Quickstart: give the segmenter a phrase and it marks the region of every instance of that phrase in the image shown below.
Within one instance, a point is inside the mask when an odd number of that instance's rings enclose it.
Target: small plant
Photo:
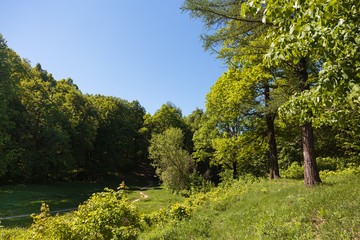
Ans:
[[[43,203],[42,204],[40,210],[40,214],[34,214],[36,213],[31,214],[34,223],[31,228],[31,232],[34,239],[38,238],[43,235],[46,231],[47,219],[51,216],[49,212],[50,212],[49,206],[47,204]]]

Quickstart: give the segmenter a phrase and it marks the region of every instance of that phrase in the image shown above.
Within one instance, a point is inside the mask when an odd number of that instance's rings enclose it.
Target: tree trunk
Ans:
[[[232,164],[233,166],[233,179],[237,179],[237,163],[235,159],[234,160]]]
[[[304,182],[305,186],[312,186],[316,184],[321,182],[321,181],[317,167],[316,160],[315,148],[314,143],[314,139],[312,123],[309,120],[302,125],[302,142],[304,162]],[[298,76],[301,86],[301,91],[309,90],[310,88],[307,82],[308,78],[307,68],[306,65],[307,61],[305,57],[303,57],[298,64]],[[308,113],[311,117],[311,111],[308,111]]]
[[[267,109],[268,112],[266,114],[267,131],[268,139],[269,155],[270,173],[270,179],[275,179],[280,178],[278,163],[277,149],[276,144],[275,132],[274,127],[275,114],[271,112]],[[269,106],[270,96],[270,89],[268,84],[265,84],[264,86],[265,92],[264,90],[265,100],[265,104],[266,108],[270,107]]]
[[[307,186],[312,186],[316,184],[321,182],[318,170],[317,168],[315,150],[314,145],[314,141],[313,130],[311,122],[307,122],[302,125],[302,144],[303,148],[304,164],[304,184]]]
[[[274,115],[269,113],[270,114],[266,114],[267,129],[268,139],[269,154],[270,166],[270,179],[275,179],[280,178],[278,163],[278,158],[277,154],[276,143],[274,127],[274,122],[275,118]]]

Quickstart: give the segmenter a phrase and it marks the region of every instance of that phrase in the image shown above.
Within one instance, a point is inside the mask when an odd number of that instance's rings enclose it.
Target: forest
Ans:
[[[255,191],[274,193],[274,200],[281,182],[286,186],[293,179],[302,179],[302,186],[296,183],[299,196],[313,189],[321,199],[327,197],[319,189],[327,183],[337,185],[331,174],[359,182],[360,161],[360,3],[356,0],[185,0],[180,10],[203,23],[205,30],[201,37],[205,50],[212,53],[226,64],[226,69],[206,95],[206,109],[195,109],[188,117],[182,114],[181,108],[170,102],[164,104],[152,115],[137,101],[130,102],[116,97],[83,94],[72,78],[57,80],[38,63],[35,67],[7,46],[6,40],[0,35],[0,184],[97,181],[111,174],[141,171],[144,167],[150,170],[157,181],[172,192],[187,198],[186,205],[177,204],[151,215],[138,215],[129,202],[125,201],[126,186],[93,195],[88,201],[81,205],[73,222],[65,217],[49,217],[47,204],[42,205],[42,213],[35,217],[30,236],[35,239],[136,239],[191,239],[216,239],[216,235],[202,234],[189,226],[201,218],[205,226],[198,226],[198,231],[205,231],[213,216],[198,215],[207,206],[223,209],[216,200],[223,201],[224,205],[238,204],[238,196]],[[297,230],[290,233],[285,229],[263,235],[266,225],[255,226],[258,235],[243,235],[250,239],[314,239],[339,239],[337,233],[327,238],[332,223],[329,211],[320,206],[318,210],[307,209],[295,198],[299,211],[309,212],[309,216],[277,219],[278,228],[287,224]],[[342,215],[345,222],[350,220],[344,239],[360,239],[360,226],[353,214],[348,219]],[[354,199],[348,207],[357,215],[360,207]],[[352,191],[353,182],[341,189]],[[310,203],[317,205],[316,198],[308,197]],[[335,198],[336,193],[328,192],[329,199]],[[300,232],[301,226],[310,231]],[[238,239],[233,235],[224,239]],[[360,190],[354,186],[354,193]]]

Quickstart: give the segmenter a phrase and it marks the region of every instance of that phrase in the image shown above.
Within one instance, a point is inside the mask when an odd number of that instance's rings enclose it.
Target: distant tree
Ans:
[[[171,127],[177,128],[184,129],[185,126],[182,117],[182,111],[172,104],[167,103],[169,104],[163,104],[161,108],[155,112],[155,113],[152,117],[149,113],[143,117],[145,117],[144,126],[149,133],[152,134],[157,134],[162,133],[166,130]]]
[[[44,182],[50,180],[70,179],[79,177],[87,179],[96,177],[109,171],[120,171],[133,166],[146,157],[147,149],[146,140],[139,130],[143,127],[145,109],[136,101],[130,103],[119,98],[99,96],[91,96],[82,94],[77,85],[70,78],[57,81],[37,63],[33,69],[28,61],[21,59],[15,52],[8,48],[4,39],[0,36],[0,179],[9,181]]]
[[[172,127],[173,128],[180,128],[184,135],[184,146],[188,152],[192,152],[193,148],[192,139],[192,133],[190,127],[187,123],[185,119],[182,115],[182,111],[172,103],[166,103],[168,104],[163,104],[161,108],[157,111],[156,111],[154,115],[146,114],[144,117],[144,126],[141,132],[146,135],[149,141],[152,137],[152,135],[162,133],[168,129]]]
[[[199,129],[201,122],[201,120],[204,114],[204,111],[202,109],[198,109],[198,108],[191,113],[191,114],[186,117],[185,116],[185,121],[188,126],[190,127],[191,131],[193,134]]]
[[[190,155],[184,148],[183,140],[184,136],[181,130],[177,128],[169,128],[162,133],[154,134],[150,142],[149,152],[149,156],[153,161],[152,165],[156,168],[156,173],[159,177],[162,182],[170,189],[177,191],[187,189],[190,187],[190,176],[193,172],[195,168],[195,164],[193,160]]]
[[[100,168],[102,172],[121,171],[136,166],[139,160],[138,158],[144,156],[144,147],[142,137],[139,133],[140,128],[143,126],[143,118],[145,111],[138,102],[134,102],[130,103],[127,101],[119,98],[98,95],[89,97],[94,105],[99,123],[96,136],[94,140],[94,148],[90,156],[89,161],[93,164],[91,171],[100,172]]]

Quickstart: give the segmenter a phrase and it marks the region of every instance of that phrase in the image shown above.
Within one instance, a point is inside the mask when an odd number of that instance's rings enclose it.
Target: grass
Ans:
[[[312,188],[304,187],[302,181],[281,179],[273,181],[265,180],[250,184],[240,181],[225,190],[218,189],[208,194],[196,196],[191,205],[194,209],[191,218],[185,221],[172,222],[149,229],[140,235],[140,239],[266,239],[360,239],[360,175],[343,175],[339,174],[325,179],[323,184]]]
[[[185,198],[179,195],[175,195],[168,190],[164,189],[164,187],[160,186],[156,187],[152,187],[142,192],[148,196],[147,198],[143,198],[139,201],[138,202],[134,202],[134,204],[140,213],[147,214],[158,210],[166,207],[170,204],[182,202],[186,199]],[[135,199],[134,192],[129,196],[130,198],[131,199]]]
[[[106,185],[97,183],[92,183],[79,182],[75,183],[61,183],[41,185],[13,185],[0,187],[0,216],[5,217],[22,215],[34,213],[38,213],[42,202],[44,202],[50,205],[52,211],[55,210],[74,208],[84,201],[94,192],[102,191]],[[31,224],[32,220],[29,216],[22,218],[8,219],[2,220],[2,225],[6,227],[13,226],[26,226]]]
[[[49,205],[51,211],[75,208],[89,198],[93,193],[103,191],[105,187],[116,189],[123,180],[124,180],[130,191],[136,191],[149,184],[144,178],[131,175],[126,178],[122,176],[112,176],[104,181],[98,182],[64,182],[40,185],[42,184],[31,184],[27,185],[23,184],[0,186],[0,218],[22,215],[29,215],[33,213],[38,213],[43,202]],[[23,218],[5,219],[1,220],[1,225],[5,227],[28,227],[32,222],[32,217],[21,217]],[[134,192],[134,197],[138,195],[138,192]]]
[[[214,188],[211,192],[196,194],[187,199],[174,195],[161,187],[150,187],[143,193],[149,196],[133,203],[137,208],[140,215],[151,213],[149,216],[161,216],[154,224],[144,227],[137,239],[272,239],[360,239],[360,174],[349,171],[345,171],[323,177],[323,183],[315,187],[304,187],[303,181],[283,179],[269,181],[264,179],[253,182],[237,181],[227,186]],[[0,231],[0,238],[9,239],[19,239],[23,233],[26,240],[26,231],[15,228],[7,228]],[[191,214],[188,218],[178,218],[182,212],[175,212],[167,207],[170,203],[183,202],[175,206],[182,206]],[[132,188],[128,197],[132,201],[139,197],[139,188]],[[165,218],[161,220],[164,213],[168,213]],[[157,212],[153,212],[160,209],[166,209]]]

